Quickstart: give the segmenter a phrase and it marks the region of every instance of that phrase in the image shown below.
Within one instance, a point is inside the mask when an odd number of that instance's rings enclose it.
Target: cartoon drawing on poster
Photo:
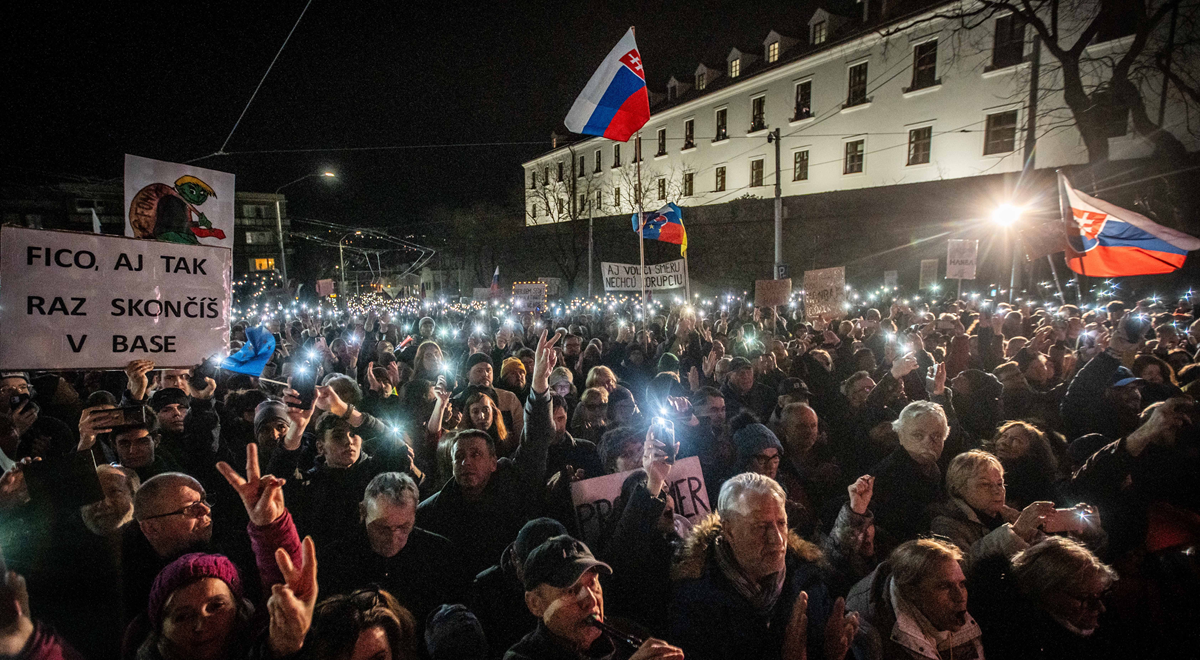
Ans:
[[[184,244],[232,247],[234,220],[234,175],[202,168],[144,158],[126,154],[125,177],[126,236]]]

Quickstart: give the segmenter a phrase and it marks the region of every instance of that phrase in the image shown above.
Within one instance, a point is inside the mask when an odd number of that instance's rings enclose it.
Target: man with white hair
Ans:
[[[857,614],[846,614],[844,599],[833,600],[820,565],[821,550],[789,531],[784,491],[774,480],[756,473],[744,473],[727,480],[721,489],[716,512],[694,528],[675,571],[676,588],[670,615],[672,640],[683,648],[689,659],[764,658],[803,658],[843,660],[859,624]]]
[[[930,518],[925,509],[931,505],[942,500],[942,474],[938,463],[949,431],[947,417],[941,405],[923,399],[908,404],[892,426],[899,437],[900,446],[868,472],[876,478],[872,505],[877,526],[894,544],[914,538],[930,530]]]

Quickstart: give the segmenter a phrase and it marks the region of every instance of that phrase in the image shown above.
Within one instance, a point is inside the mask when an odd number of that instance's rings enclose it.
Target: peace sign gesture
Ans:
[[[562,335],[557,332],[547,340],[547,330],[541,330],[535,355],[535,363],[531,380],[531,389],[535,392],[541,394],[548,390],[548,378],[557,361],[557,355],[554,350],[554,346]]]
[[[301,650],[307,633],[311,625],[318,592],[317,575],[317,563],[313,541],[310,535],[304,539],[302,546],[302,564],[297,568],[284,548],[276,548],[275,558],[286,583],[272,585],[272,594],[267,604],[270,617],[269,632],[269,644],[275,657],[288,656]]]
[[[257,445],[251,442],[246,448],[246,478],[244,479],[227,463],[222,461],[215,464],[218,470],[238,493],[242,500],[252,524],[259,527],[265,526],[279,519],[286,511],[282,489],[285,481],[272,475],[261,476],[259,467]]]

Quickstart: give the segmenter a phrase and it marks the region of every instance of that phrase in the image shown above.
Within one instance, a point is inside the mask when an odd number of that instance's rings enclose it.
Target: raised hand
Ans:
[[[267,604],[270,617],[269,632],[269,644],[275,657],[283,657],[300,651],[311,625],[318,593],[317,564],[313,540],[310,535],[302,542],[302,565],[297,568],[284,548],[277,548],[275,552],[276,561],[285,580],[284,584],[272,585],[272,594]]]
[[[348,405],[340,397],[332,387],[318,385],[315,387],[316,393],[316,397],[314,400],[314,408],[318,408],[332,413],[336,416],[344,416],[348,409]]]
[[[643,445],[642,465],[648,475],[647,487],[652,496],[658,497],[672,468],[667,451],[667,445],[656,439],[648,432]]]
[[[946,364],[942,362],[929,367],[926,384],[927,389],[932,396],[939,396],[944,393],[947,376]]]
[[[215,464],[218,470],[241,497],[252,524],[259,527],[268,525],[282,517],[286,512],[282,487],[286,481],[271,475],[261,476],[259,467],[257,445],[251,442],[246,448],[246,478],[242,478],[228,463],[222,461]]]
[[[537,347],[535,353],[535,363],[531,380],[531,389],[536,393],[541,394],[549,390],[548,379],[550,373],[554,368],[557,362],[557,355],[553,348],[562,335],[556,333],[548,339],[546,330],[542,330],[539,336]]]
[[[207,400],[212,398],[216,391],[217,382],[214,379],[205,377],[205,387],[199,389],[192,386],[189,379],[185,379],[183,382],[185,390],[189,397],[200,400]]]
[[[112,412],[115,407],[106,403],[96,406],[85,408],[80,418],[78,428],[80,441],[77,446],[77,451],[88,451],[94,446],[98,434],[111,432],[116,413]]]
[[[30,498],[23,469],[35,460],[27,457],[16,463],[0,477],[0,510],[11,509],[29,502]]]
[[[134,400],[141,401],[145,399],[149,386],[148,373],[155,368],[155,363],[151,360],[133,360],[126,365],[125,370],[127,377],[127,386]]]
[[[1012,526],[1012,531],[1029,543],[1039,528],[1048,516],[1053,515],[1055,508],[1054,502],[1042,501],[1032,503],[1023,509]]]
[[[785,631],[784,642],[781,655],[782,660],[807,660],[807,639],[808,625],[807,612],[808,596],[805,591],[801,591],[794,602],[790,620]]]
[[[371,391],[380,392],[382,391],[382,387],[373,372],[375,362],[368,362],[366,373],[369,388]]]
[[[701,381],[699,371],[696,366],[692,366],[688,372],[688,379],[689,391],[694,392],[698,391],[701,386]]]
[[[915,353],[910,352],[899,359],[894,361],[891,368],[891,374],[896,380],[900,380],[917,368],[918,364]]]
[[[838,597],[834,604],[833,610],[825,625],[825,640],[824,651],[826,660],[844,660],[859,627],[859,616],[856,612],[845,613],[845,601],[844,597]]]
[[[865,515],[868,509],[873,493],[873,488],[875,477],[868,475],[863,475],[848,487],[849,501],[852,510],[859,515]]]

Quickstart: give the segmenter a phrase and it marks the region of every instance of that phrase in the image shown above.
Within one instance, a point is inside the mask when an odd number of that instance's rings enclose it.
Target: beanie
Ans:
[[[739,468],[744,468],[752,457],[769,448],[776,448],[781,455],[784,450],[782,445],[775,434],[767,427],[760,423],[751,423],[734,433],[733,440],[737,450],[737,464]]]
[[[477,617],[462,604],[444,604],[429,614],[425,632],[426,649],[433,660],[439,660],[452,658],[456,660],[483,660],[488,657],[488,648],[483,629]]]
[[[150,397],[149,404],[153,410],[157,413],[167,406],[173,404],[190,405],[190,400],[188,396],[182,389],[176,388],[165,388],[157,391]]]
[[[518,358],[514,357],[510,357],[505,359],[502,363],[500,371],[500,376],[502,380],[511,372],[518,371],[523,374],[527,373],[524,363]]]
[[[474,353],[466,359],[465,370],[469,371],[476,365],[482,363],[492,364],[490,357],[482,353]]]
[[[171,595],[177,590],[203,578],[215,578],[223,581],[229,586],[237,604],[243,599],[243,593],[240,578],[236,567],[226,556],[216,554],[190,553],[180,557],[160,571],[154,582],[149,596],[147,612],[154,630],[158,630],[161,625],[163,610]]]
[[[680,368],[679,358],[675,355],[671,353],[664,353],[660,358],[657,365],[657,370],[659,373],[666,372],[679,372]]]
[[[287,407],[283,402],[272,400],[267,400],[259,403],[255,410],[253,426],[256,439],[264,426],[275,419],[279,419],[291,426],[291,421],[288,415]]]

